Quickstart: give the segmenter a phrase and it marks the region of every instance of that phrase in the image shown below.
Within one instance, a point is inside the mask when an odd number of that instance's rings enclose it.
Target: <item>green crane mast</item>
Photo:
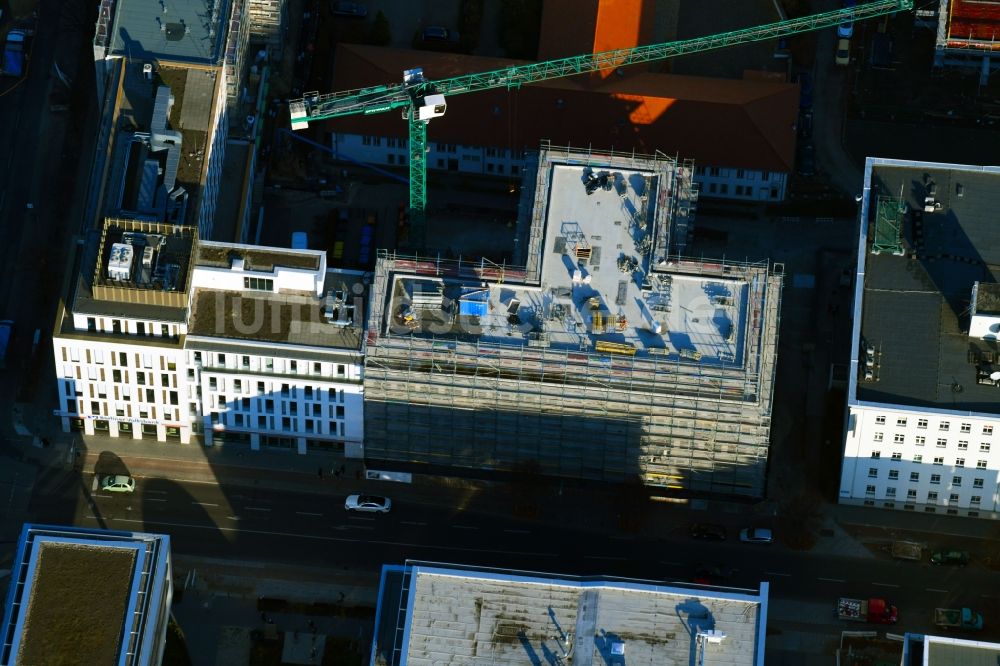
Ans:
[[[306,128],[310,122],[350,115],[380,113],[400,108],[409,125],[409,172],[410,244],[421,250],[424,239],[424,214],[426,203],[426,160],[427,124],[431,119],[445,115],[447,96],[500,88],[510,89],[541,81],[617,68],[747,43],[780,38],[795,34],[829,28],[848,21],[858,21],[913,9],[913,0],[873,0],[856,6],[703,37],[624,49],[620,49],[510,67],[435,81],[426,80],[420,68],[404,71],[403,83],[389,84],[329,94],[306,93],[303,98],[289,102],[291,126],[293,130]]]

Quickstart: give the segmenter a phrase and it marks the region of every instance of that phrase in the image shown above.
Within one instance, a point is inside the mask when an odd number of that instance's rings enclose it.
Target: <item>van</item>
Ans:
[[[291,247],[293,249],[308,249],[308,236],[306,232],[292,232]]]

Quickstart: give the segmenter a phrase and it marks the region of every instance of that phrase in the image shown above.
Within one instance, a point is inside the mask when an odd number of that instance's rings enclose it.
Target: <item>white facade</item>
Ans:
[[[889,405],[859,404],[850,405],[840,492],[841,502],[880,507],[978,517],[1000,518],[1000,484],[1000,415],[977,415],[935,410],[907,409]]]
[[[786,197],[788,173],[724,167],[700,166],[696,168],[694,181],[699,184],[702,197],[752,201],[781,201]],[[520,176],[525,161],[516,152],[501,148],[428,142],[427,169],[499,176]],[[339,156],[370,164],[389,166],[405,166],[408,161],[408,140],[402,138],[333,133],[333,151]]]
[[[259,339],[248,329],[234,339],[230,329],[209,319],[194,334],[197,300],[225,294],[230,298],[250,290],[258,303],[284,305],[293,299],[303,312],[320,311],[323,293],[332,284],[360,284],[360,274],[327,271],[324,251],[239,246],[220,243],[202,243],[193,252],[183,321],[163,321],[65,311],[53,341],[59,397],[58,413],[64,430],[79,429],[87,434],[190,443],[194,436],[207,445],[244,440],[255,450],[263,446],[291,447],[304,454],[310,447],[360,451],[363,437],[363,366],[360,344],[345,346],[338,341],[360,338],[360,327],[355,337],[344,338],[345,321],[318,324],[321,344],[273,338],[264,325]],[[233,256],[230,267],[220,266],[217,259],[198,261],[200,250]],[[302,320],[302,329],[317,328],[315,321]]]

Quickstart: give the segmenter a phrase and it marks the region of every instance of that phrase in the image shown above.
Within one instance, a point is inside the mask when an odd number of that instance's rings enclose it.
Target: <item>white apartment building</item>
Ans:
[[[1000,204],[1000,168],[914,162],[869,158],[866,165],[855,297],[852,355],[840,497],[841,503],[962,516],[1000,519],[1000,356],[997,345],[1000,328],[1000,287],[997,283],[1000,249],[995,236],[995,211]]]
[[[58,412],[64,429],[111,436],[213,445],[242,440],[255,450],[263,446],[293,448],[304,454],[309,448],[342,449],[349,454],[360,450],[363,435],[361,327],[365,289],[359,273],[327,270],[325,252],[201,242],[192,228],[108,218],[98,241],[84,251],[81,271],[65,308],[59,312],[53,338],[60,406]]]

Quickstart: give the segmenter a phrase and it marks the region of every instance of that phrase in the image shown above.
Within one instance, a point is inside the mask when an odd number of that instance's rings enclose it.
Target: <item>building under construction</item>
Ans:
[[[664,156],[585,152],[542,146],[536,171],[526,174],[516,266],[476,262],[433,260],[382,253],[377,262],[365,352],[365,455],[369,465],[413,471],[459,467],[492,471],[512,471],[619,482],[640,478],[644,483],[678,490],[762,496],[768,448],[782,277],[781,265],[698,260],[684,256],[697,199],[692,164]]]

